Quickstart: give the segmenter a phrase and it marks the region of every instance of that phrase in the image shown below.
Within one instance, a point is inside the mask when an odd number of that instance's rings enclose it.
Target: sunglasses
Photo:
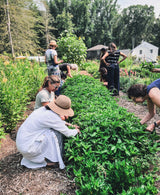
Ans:
[[[51,78],[51,82],[50,80],[51,84],[60,83],[59,81],[53,81]]]
[[[57,47],[54,45],[50,45],[50,47]]]

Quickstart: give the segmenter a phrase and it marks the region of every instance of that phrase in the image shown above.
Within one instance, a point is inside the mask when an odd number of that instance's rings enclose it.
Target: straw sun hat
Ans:
[[[49,44],[50,46],[54,46],[58,47],[57,43],[55,42],[57,41],[51,40]]]
[[[61,95],[57,97],[55,101],[50,102],[48,105],[49,108],[56,113],[61,116],[72,116],[74,115],[74,111],[71,108],[71,102],[70,98],[64,95]]]

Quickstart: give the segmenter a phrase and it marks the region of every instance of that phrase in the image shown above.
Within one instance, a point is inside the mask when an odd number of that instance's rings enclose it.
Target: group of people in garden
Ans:
[[[77,70],[77,64],[67,64],[69,63],[61,64],[60,68],[58,64],[63,63],[63,59],[58,61],[56,49],[57,45],[55,41],[51,41],[49,45],[49,49],[45,52],[45,59],[47,66],[48,74],[45,78],[43,83],[36,96],[34,111],[30,115],[24,122],[19,129],[17,133],[16,141],[17,149],[24,156],[20,164],[33,169],[47,166],[58,167],[58,163],[60,169],[64,169],[65,166],[63,160],[63,135],[67,137],[75,136],[79,133],[81,133],[77,125],[72,125],[64,121],[75,114],[71,107],[71,102],[70,98],[64,95],[61,95],[59,90],[63,83],[60,69],[67,72],[67,76],[72,77],[70,69]],[[68,126],[73,126],[73,129],[69,129]]]
[[[63,60],[58,60],[56,49],[57,46],[56,41],[50,41],[49,48],[45,53],[45,61],[47,66],[48,74],[44,79],[44,81],[36,96],[34,111],[30,115],[24,122],[19,129],[17,133],[16,141],[17,149],[24,156],[20,164],[32,169],[49,166],[55,167],[59,166],[60,169],[64,169],[65,166],[63,160],[64,149],[63,142],[63,136],[70,137],[81,133],[78,126],[66,122],[67,118],[73,116],[74,112],[71,107],[71,101],[69,97],[60,94],[60,89],[63,84],[64,75],[62,74],[65,70],[68,76],[72,77],[70,69],[77,70],[77,65],[73,64],[63,63]],[[120,86],[119,75],[119,64],[126,59],[126,55],[118,50],[115,44],[111,42],[108,52],[105,48],[101,48],[100,65],[99,71],[101,75],[100,81],[107,82],[107,87],[113,96],[119,95]],[[143,124],[150,120],[154,115],[156,106],[160,107],[160,78],[149,85],[148,86],[140,84],[133,85],[127,90],[128,97],[137,103],[147,101],[148,107],[148,112],[144,118],[139,122]],[[160,125],[160,120],[146,127],[148,131],[153,131],[156,127]],[[68,126],[73,126],[73,129],[68,128]],[[122,59],[118,60],[121,55]]]
[[[109,48],[108,52],[107,49],[103,48],[101,50],[100,60],[100,64],[99,71],[101,76],[99,80],[104,82],[104,83],[108,82],[107,85],[108,89],[111,91],[113,96],[115,96],[119,95],[120,84],[119,77],[120,79],[119,72],[119,64],[127,58],[127,56],[123,53],[118,50],[117,51],[117,47],[113,42],[109,44]],[[143,103],[146,99],[148,108],[148,112],[144,118],[139,123],[144,124],[152,118],[153,118],[156,112],[156,106],[160,107],[160,79],[157,79],[157,80],[153,82],[149,85],[148,86],[140,84],[136,84],[131,86],[127,91],[128,97],[137,103]],[[152,132],[154,129],[160,125],[160,120],[150,125],[145,129]],[[155,69],[155,68],[151,71],[154,72],[160,72],[160,69]],[[122,58],[119,62],[119,56],[122,56]]]

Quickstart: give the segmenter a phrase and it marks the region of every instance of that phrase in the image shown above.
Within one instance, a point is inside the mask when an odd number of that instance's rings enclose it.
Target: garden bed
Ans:
[[[76,187],[73,179],[68,179],[66,170],[61,171],[57,168],[53,169],[43,168],[36,170],[31,170],[24,167],[20,166],[20,161],[22,157],[20,153],[16,150],[16,146],[15,141],[16,132],[14,132],[10,135],[7,135],[5,140],[3,140],[0,151],[0,192],[3,194],[51,194],[58,195],[62,193],[69,195],[75,194]],[[146,106],[137,104],[137,105],[127,99],[126,94],[120,91],[120,96],[115,98],[118,104],[126,109],[130,112],[135,113],[136,117],[143,118],[147,111]],[[28,107],[27,112],[26,110],[25,115],[29,115],[33,110],[34,106],[34,102],[30,102],[32,103]],[[156,115],[148,124],[152,123],[154,121],[159,119],[159,115]],[[157,181],[156,186],[158,188],[160,188],[160,185]],[[17,125],[17,129],[18,128],[23,121],[22,121]],[[160,133],[159,129],[156,129],[157,133]]]
[[[76,188],[73,180],[69,180],[67,176],[66,171],[60,171],[58,168],[54,169],[50,169],[44,168],[36,170],[30,170],[21,166],[20,165],[20,161],[22,157],[16,150],[15,139],[15,134],[7,135],[5,140],[3,140],[0,150],[0,192],[3,194],[21,194],[19,193],[26,194],[51,194],[58,195],[61,193],[65,193],[69,195],[75,194],[75,190]],[[140,105],[136,105],[132,102],[127,100],[124,93],[120,92],[119,98],[116,98],[119,105],[126,108],[129,112],[133,112],[137,117],[141,118],[145,115],[147,110],[145,106]],[[34,106],[34,102],[31,102],[26,112],[27,115],[33,111]],[[152,121],[159,119],[159,115],[156,115]],[[160,188],[160,183],[156,182],[157,188]],[[157,129],[157,133],[160,133],[159,129]]]

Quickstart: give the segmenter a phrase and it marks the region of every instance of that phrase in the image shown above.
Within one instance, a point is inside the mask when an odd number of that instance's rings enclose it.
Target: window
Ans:
[[[151,48],[150,53],[153,53],[153,49],[152,50]]]
[[[142,50],[141,51],[140,49],[139,54],[142,54]]]

